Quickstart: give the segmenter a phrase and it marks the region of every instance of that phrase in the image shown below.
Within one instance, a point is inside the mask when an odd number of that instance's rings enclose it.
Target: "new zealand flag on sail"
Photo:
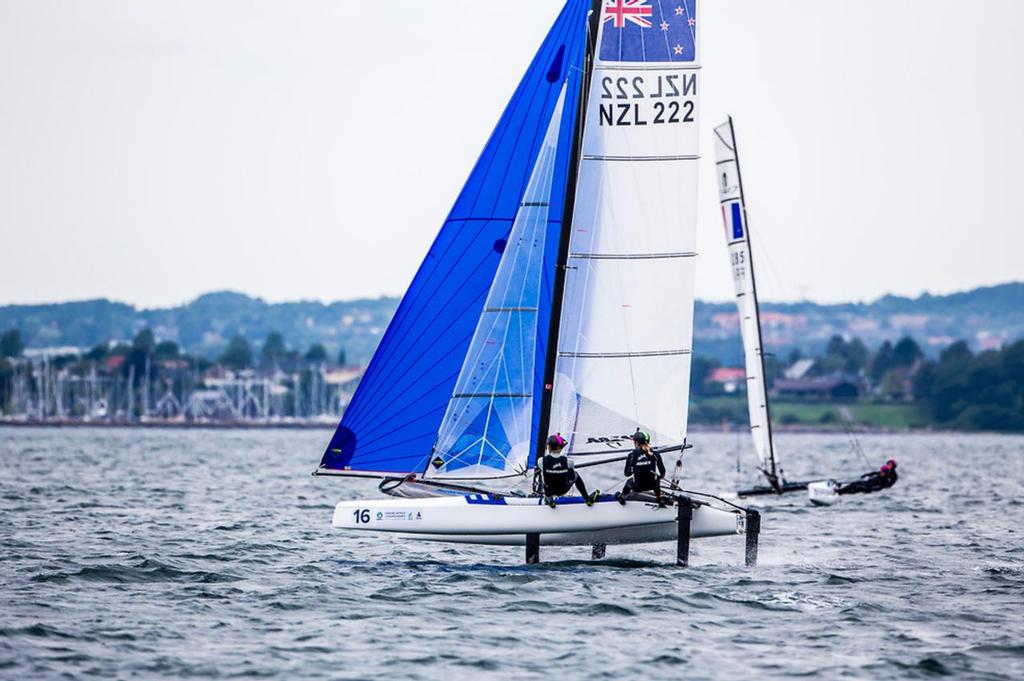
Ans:
[[[697,25],[696,0],[604,0],[603,17],[603,35],[600,47],[599,56],[602,61],[641,62],[694,62],[696,58],[696,45]]]

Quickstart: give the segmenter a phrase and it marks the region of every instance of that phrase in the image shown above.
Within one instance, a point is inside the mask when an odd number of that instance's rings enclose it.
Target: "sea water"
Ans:
[[[377,495],[372,483],[310,477],[330,434],[326,431],[257,431],[0,428],[0,677],[14,679],[83,678],[361,678],[418,679],[493,678],[871,678],[1024,679],[1024,438],[986,435],[874,435],[861,438],[870,462],[863,461],[843,435],[778,435],[789,479],[828,475],[848,478],[895,456],[901,476],[897,487],[875,495],[845,498],[834,508],[810,508],[799,495],[785,504],[765,504],[759,566],[744,568],[742,536],[695,541],[690,568],[675,567],[673,545],[609,546],[606,560],[591,562],[589,548],[543,548],[541,566],[523,566],[523,549],[426,544],[331,529],[331,507],[338,499]],[[754,479],[735,468],[750,468],[749,440],[745,436],[697,433],[685,460],[684,485],[717,492]],[[622,478],[614,469],[585,472],[590,486],[608,489]]]

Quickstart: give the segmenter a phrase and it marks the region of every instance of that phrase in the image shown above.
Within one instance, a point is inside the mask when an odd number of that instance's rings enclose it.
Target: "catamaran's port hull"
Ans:
[[[539,535],[541,546],[580,546],[640,544],[676,541],[678,524],[674,521],[670,522],[597,531],[580,532],[544,533]],[[524,546],[526,542],[526,534],[502,535],[452,535],[398,534],[400,538],[408,540],[438,542],[500,546]],[[729,534],[737,534],[734,528]]]
[[[558,545],[617,544],[675,541],[678,533],[677,510],[673,507],[661,508],[655,504],[632,500],[622,506],[611,497],[604,497],[589,508],[578,498],[565,498],[554,509],[542,504],[539,499],[490,497],[486,495],[463,496],[422,499],[387,499],[338,502],[334,512],[333,526],[340,529],[396,533],[404,538],[430,541],[500,545],[524,545],[526,534],[540,534],[541,544]],[[690,532],[691,538],[737,535],[745,532],[745,514],[739,511],[725,510],[702,505],[693,510]]]

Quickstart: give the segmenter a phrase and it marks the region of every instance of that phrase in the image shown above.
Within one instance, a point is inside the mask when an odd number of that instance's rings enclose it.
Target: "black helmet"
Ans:
[[[643,431],[638,428],[632,437],[633,441],[638,444],[650,444],[650,435]]]
[[[568,443],[559,433],[555,433],[548,438],[547,443],[548,446],[554,449],[563,449]]]

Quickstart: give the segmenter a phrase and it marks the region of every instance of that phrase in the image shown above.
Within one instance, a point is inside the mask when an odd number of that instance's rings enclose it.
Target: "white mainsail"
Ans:
[[[525,472],[529,461],[533,407],[533,390],[539,304],[549,205],[558,139],[567,88],[564,84],[527,187],[443,421],[426,476],[471,478],[492,477]]]
[[[629,449],[628,439],[637,427],[649,432],[656,447],[680,446],[686,435],[692,336],[699,148],[698,109],[699,66],[693,4],[687,2],[669,15],[652,14],[650,28],[632,26],[608,4],[596,41],[601,47],[593,67],[575,197],[560,326],[550,432],[560,431],[570,442],[569,453]],[[669,37],[670,20],[685,26],[687,42]],[[643,34],[645,42],[606,34],[630,30]],[[646,47],[652,51],[630,58],[624,52]],[[655,46],[666,55],[663,62],[650,59]]]
[[[715,128],[716,163],[719,193],[731,268],[736,292],[736,302],[743,344],[747,379],[746,384],[751,432],[756,453],[760,460],[762,470],[775,487],[782,473],[774,449],[765,377],[764,360],[757,295],[748,225],[733,124],[731,118],[727,122]]]

